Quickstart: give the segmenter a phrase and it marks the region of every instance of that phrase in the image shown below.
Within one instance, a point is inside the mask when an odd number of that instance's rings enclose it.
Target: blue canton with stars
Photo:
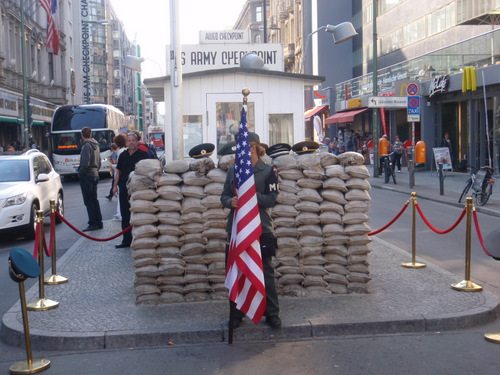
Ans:
[[[245,104],[242,109],[241,116],[241,120],[239,128],[238,140],[236,153],[235,160],[235,186],[237,190],[247,181],[249,177],[253,175],[253,169],[251,159],[250,144],[248,131],[246,117],[246,108]]]

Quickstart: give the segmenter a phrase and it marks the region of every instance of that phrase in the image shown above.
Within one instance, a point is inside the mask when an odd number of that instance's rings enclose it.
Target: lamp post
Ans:
[[[316,30],[308,34],[305,47],[302,52],[302,59],[301,64],[299,69],[299,73],[303,73],[305,56],[309,46],[312,35],[321,30],[331,33],[335,44],[341,43],[350,39],[358,35],[353,26],[351,22],[344,22],[337,25],[330,25],[322,26]]]
[[[377,46],[377,28],[376,24],[377,12],[377,0],[373,0],[373,63],[373,75],[372,80],[373,90],[373,97],[378,96],[378,77],[377,73],[378,69],[377,58],[378,51]],[[378,125],[377,108],[373,108],[373,112],[372,117],[373,121],[372,125],[373,129],[374,155],[373,172],[373,177],[379,177],[379,166],[380,162],[379,158],[378,141],[379,136],[378,133]]]
[[[20,0],[21,31],[21,43],[22,65],[22,72],[23,94],[23,116],[24,120],[23,133],[23,143],[26,147],[26,149],[29,149],[29,118],[28,105],[29,107],[28,94],[27,80],[26,71],[26,46],[25,23],[25,13],[24,4],[23,0]]]

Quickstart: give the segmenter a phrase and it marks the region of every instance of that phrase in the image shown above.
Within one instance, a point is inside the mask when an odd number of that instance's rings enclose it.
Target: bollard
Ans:
[[[12,248],[9,260],[9,272],[11,279],[19,284],[19,291],[21,304],[23,324],[26,348],[27,360],[14,363],[10,368],[11,374],[28,374],[37,373],[50,367],[50,360],[46,359],[32,359],[32,352],[29,329],[28,317],[26,303],[24,279],[37,277],[40,273],[40,269],[35,259],[25,250],[18,248]]]
[[[426,267],[426,263],[422,263],[416,262],[416,202],[416,192],[411,192],[412,198],[412,262],[405,262],[401,264],[403,267],[408,268],[422,268]]]
[[[443,168],[443,164],[439,162],[438,167],[439,185],[440,195],[444,195],[444,179]]]
[[[68,282],[68,278],[58,275],[56,269],[56,248],[55,229],[54,232],[50,239],[51,243],[49,246],[53,249],[51,254],[52,262],[51,264],[52,268],[52,275],[45,279],[45,284],[51,285],[55,285],[64,283]],[[55,216],[56,208],[55,200],[50,200],[51,217]],[[51,222],[51,226],[56,224]]]
[[[40,311],[53,309],[58,307],[59,303],[45,298],[44,291],[44,251],[43,240],[44,236],[43,221],[43,211],[39,210],[37,212],[37,225],[41,226],[39,243],[39,247],[38,260],[41,271],[39,277],[39,299],[32,302],[27,305],[27,309],[31,311]]]
[[[472,197],[468,197],[466,205],[466,248],[465,271],[465,280],[451,285],[454,290],[461,291],[469,291],[471,292],[482,291],[482,287],[470,281],[470,274],[471,252],[471,230],[472,212],[473,206],[472,201]]]

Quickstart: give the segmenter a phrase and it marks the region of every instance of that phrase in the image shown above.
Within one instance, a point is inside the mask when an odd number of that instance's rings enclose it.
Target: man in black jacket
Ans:
[[[99,179],[98,173],[101,166],[100,150],[98,142],[92,138],[92,130],[88,127],[84,127],[81,131],[81,135],[83,142],[81,149],[80,162],[78,172],[83,199],[88,213],[88,227],[82,230],[85,231],[92,231],[103,228],[102,217],[99,202],[97,196],[97,186]]]

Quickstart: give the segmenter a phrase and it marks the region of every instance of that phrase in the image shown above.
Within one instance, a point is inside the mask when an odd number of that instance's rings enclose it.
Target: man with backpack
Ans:
[[[156,159],[158,159],[157,152],[156,154],[156,150],[153,145],[152,147],[147,144],[143,141],[141,139],[141,135],[138,131],[133,132],[137,134],[138,141],[139,139],[137,148],[144,151],[148,153],[149,158]]]

